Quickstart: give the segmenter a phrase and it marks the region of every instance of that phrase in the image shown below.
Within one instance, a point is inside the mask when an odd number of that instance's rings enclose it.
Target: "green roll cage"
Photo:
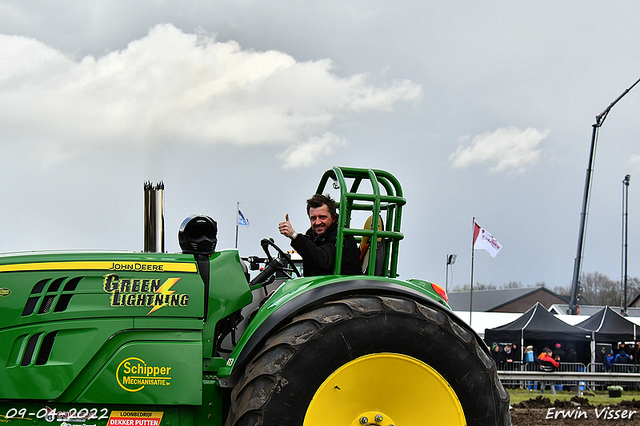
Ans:
[[[340,196],[337,202],[339,209],[335,266],[334,273],[339,274],[341,269],[343,246],[344,235],[353,235],[357,241],[361,241],[363,237],[369,237],[372,242],[379,240],[379,244],[371,244],[367,270],[366,275],[375,275],[377,253],[380,242],[385,254],[382,269],[382,276],[395,278],[397,274],[399,243],[405,236],[400,232],[402,208],[406,202],[399,181],[391,174],[383,170],[342,167],[335,167],[325,172],[318,186],[316,193],[323,194],[330,180],[334,188],[340,190]],[[352,211],[370,211],[373,218],[379,217],[383,218],[383,229],[379,230],[372,220],[371,229],[361,229],[351,227]],[[363,183],[369,182],[372,192],[358,192]]]

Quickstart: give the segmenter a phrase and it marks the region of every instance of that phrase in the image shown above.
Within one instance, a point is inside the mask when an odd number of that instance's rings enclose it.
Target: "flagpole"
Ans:
[[[469,319],[469,325],[471,328],[472,316],[472,309],[473,303],[472,305],[473,293],[474,271],[475,244],[475,228],[476,224],[475,221],[475,217],[473,217],[472,234],[472,254],[471,271],[470,292],[470,296]]]
[[[239,219],[239,202],[237,202],[236,215],[236,219],[235,224],[236,222],[235,229],[235,247],[237,250],[238,246],[238,239]]]

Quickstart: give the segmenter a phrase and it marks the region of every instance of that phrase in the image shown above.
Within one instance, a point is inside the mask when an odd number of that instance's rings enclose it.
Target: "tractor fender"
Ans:
[[[446,302],[430,287],[430,283],[420,280],[405,281],[397,279],[367,276],[325,276],[298,278],[283,283],[263,304],[241,337],[231,354],[225,367],[221,368],[218,373],[221,387],[233,387],[244,372],[244,366],[262,345],[271,333],[298,314],[328,301],[354,295],[377,295],[402,296],[413,299],[438,310],[445,311],[449,317],[461,327],[475,336],[478,341],[483,341],[472,329],[452,312]],[[488,354],[488,348],[484,348]]]

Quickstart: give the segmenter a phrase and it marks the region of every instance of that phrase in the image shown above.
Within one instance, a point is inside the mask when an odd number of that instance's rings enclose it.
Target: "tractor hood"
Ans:
[[[171,391],[200,374],[198,364],[202,354],[201,332],[204,312],[204,285],[193,256],[155,253],[28,253],[0,255],[0,339],[0,399],[53,399],[95,402],[116,398],[119,402],[141,402],[162,401],[193,403],[200,399],[200,388],[178,393]],[[144,392],[135,392],[122,381],[131,379],[117,374],[135,360],[142,365],[162,365],[176,374],[171,386],[147,386]],[[154,332],[159,329],[167,330],[162,333]],[[182,351],[175,352],[178,344]]]
[[[103,317],[153,317],[160,316],[197,317],[202,318],[204,314],[204,296],[203,285],[193,256],[157,253],[123,253],[56,252],[52,253],[21,253],[0,255],[0,315],[3,319],[0,330],[13,327],[46,321]]]

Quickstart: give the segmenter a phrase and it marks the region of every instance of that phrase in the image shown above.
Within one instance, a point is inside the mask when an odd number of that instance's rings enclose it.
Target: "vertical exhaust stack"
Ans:
[[[144,252],[153,252],[164,253],[164,185],[162,181],[154,186],[151,182],[147,181],[144,185]]]

